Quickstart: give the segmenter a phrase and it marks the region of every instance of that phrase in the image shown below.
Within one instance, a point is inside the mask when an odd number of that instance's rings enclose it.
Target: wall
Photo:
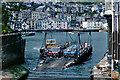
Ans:
[[[8,34],[10,35],[6,34],[1,36],[0,37],[2,40],[2,69],[3,69],[19,64],[24,63],[24,56],[25,44],[25,40],[22,39],[20,34]]]

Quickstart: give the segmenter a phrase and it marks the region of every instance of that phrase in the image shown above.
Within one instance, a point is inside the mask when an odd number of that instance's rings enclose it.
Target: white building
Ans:
[[[47,19],[49,16],[47,13],[41,12],[40,13],[40,19]]]
[[[83,28],[88,29],[101,29],[103,25],[103,23],[101,22],[89,21],[85,21],[84,23],[83,21],[83,26],[82,24]]]
[[[31,10],[24,10],[20,11],[22,12],[22,18],[26,19],[31,18]]]
[[[22,27],[23,30],[25,30],[29,29],[29,25],[27,23],[23,22]]]
[[[91,7],[92,12],[98,10],[98,6],[97,5],[93,5],[92,9]]]
[[[83,21],[83,17],[81,16],[76,16],[76,21],[78,22],[82,22]]]
[[[29,29],[36,29],[36,20],[31,19],[27,19],[26,23],[29,25]]]
[[[103,23],[103,28],[104,30],[108,30],[108,23]]]
[[[72,16],[71,15],[67,15],[67,21],[70,22],[72,18]]]
[[[38,20],[36,21],[36,25],[37,29],[67,29],[68,25],[67,21],[66,20],[62,20],[62,21],[58,19],[49,19],[51,18],[44,20]]]
[[[38,12],[32,12],[31,14],[31,18],[34,20],[40,19],[40,13]]]

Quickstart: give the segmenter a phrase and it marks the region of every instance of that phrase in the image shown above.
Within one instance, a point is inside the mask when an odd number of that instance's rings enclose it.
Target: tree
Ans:
[[[27,9],[27,6],[22,2],[16,3],[18,2],[8,2],[5,4],[4,2],[2,5],[2,29],[5,29],[3,30],[7,32],[12,30],[8,28],[10,28],[10,26],[6,24],[8,23],[9,21],[10,16],[12,19],[12,15],[10,14],[12,10],[13,11],[20,11],[20,9]]]
[[[5,4],[3,4],[2,7],[2,19],[3,25],[4,23],[6,27],[7,25],[7,24],[9,20],[9,14],[8,7],[7,9]]]

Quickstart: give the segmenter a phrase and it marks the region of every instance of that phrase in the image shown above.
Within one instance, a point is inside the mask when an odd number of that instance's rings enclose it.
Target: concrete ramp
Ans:
[[[41,70],[41,71],[48,71],[51,70],[51,71],[59,71],[59,70],[62,70],[65,69],[65,67],[69,66],[71,63],[74,63],[74,58],[63,58],[63,57],[62,58],[49,58],[44,61],[44,63],[38,65],[37,69]],[[66,64],[69,64],[69,65]],[[67,65],[67,66],[66,65]]]

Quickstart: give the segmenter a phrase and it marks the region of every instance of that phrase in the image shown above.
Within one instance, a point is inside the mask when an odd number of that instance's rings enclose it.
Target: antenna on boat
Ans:
[[[79,44],[81,44],[80,39],[80,33],[78,33]]]
[[[68,43],[68,33],[66,31],[66,40]]]
[[[89,31],[89,42],[91,45],[91,31]]]
[[[44,39],[45,43],[45,48],[47,48],[46,44],[46,40],[47,32],[45,32],[45,41]]]
[[[51,31],[51,40],[52,38],[52,29]]]

